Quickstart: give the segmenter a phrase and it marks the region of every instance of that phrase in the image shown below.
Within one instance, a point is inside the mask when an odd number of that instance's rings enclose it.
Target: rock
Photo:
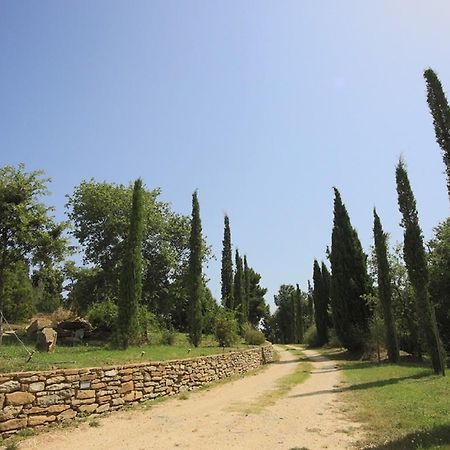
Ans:
[[[36,340],[37,336],[37,332],[45,328],[50,328],[54,325],[50,319],[42,318],[38,318],[33,321],[26,329],[27,337],[31,340]]]
[[[29,385],[29,392],[33,393],[43,391],[45,387],[45,383],[43,382],[36,382]]]
[[[27,418],[21,418],[19,419],[15,419],[9,420],[5,422],[0,423],[0,432],[2,432],[19,429],[23,428],[27,426]]]
[[[43,415],[38,415],[34,416],[30,416],[28,419],[28,426],[36,426],[45,424],[45,423],[54,421],[57,418],[53,415],[49,416]]]
[[[19,390],[20,388],[20,383],[16,381],[11,381],[13,380],[9,381],[8,381],[2,384],[0,384],[0,393],[7,393]]]
[[[94,398],[95,396],[95,390],[79,390],[76,395],[77,399],[83,399]]]
[[[20,413],[22,410],[22,406],[6,406],[0,413],[0,421],[4,421],[16,418]]]
[[[26,392],[17,391],[12,393],[6,394],[6,404],[9,405],[18,406],[31,403],[35,400],[35,396],[33,394]]]
[[[70,408],[70,407],[71,406],[62,404],[63,405],[54,405],[50,406],[47,408],[47,412],[51,414],[60,413]]]
[[[94,404],[85,405],[81,405],[79,408],[79,410],[80,412],[91,413],[95,411],[99,405],[94,403]]]
[[[93,326],[85,319],[78,317],[71,320],[65,320],[57,324],[56,330],[60,338],[60,342],[69,345],[74,345],[83,341],[83,339],[91,334],[93,330]]]
[[[40,351],[45,352],[52,352],[55,350],[57,338],[57,332],[52,328],[44,328],[37,332],[36,344],[36,348]]]
[[[110,409],[110,405],[109,404],[105,404],[100,406],[99,406],[96,411],[97,413],[101,413],[109,410]]]
[[[66,380],[64,376],[56,376],[54,377],[49,378],[46,380],[46,384],[49,385],[54,384],[61,383]]]
[[[122,384],[120,389],[119,392],[120,393],[122,394],[125,393],[132,391],[134,386],[133,381],[130,381]]]
[[[68,409],[57,416],[57,420],[60,421],[69,420],[75,418],[77,414],[77,412],[71,409]]]
[[[112,369],[112,370],[105,371],[104,376],[107,377],[114,377],[118,375],[118,371],[116,369]]]
[[[0,411],[3,408],[5,399],[5,394],[0,394]]]

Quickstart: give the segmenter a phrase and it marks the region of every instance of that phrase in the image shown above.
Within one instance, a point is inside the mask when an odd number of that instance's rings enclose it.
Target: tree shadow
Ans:
[[[349,391],[361,390],[379,387],[396,384],[401,381],[408,380],[417,380],[431,375],[429,371],[421,373],[403,377],[397,377],[384,380],[380,380],[371,382],[357,384],[353,384],[349,386],[340,387],[336,387],[336,388],[304,393],[290,396],[290,398],[297,398],[306,397],[325,394],[346,392]]]
[[[399,450],[419,448],[424,449],[436,446],[441,446],[450,444],[450,424],[445,425],[440,425],[427,430],[420,431],[407,434],[407,435],[386,443],[373,446],[374,445],[367,446],[366,449],[377,450]]]

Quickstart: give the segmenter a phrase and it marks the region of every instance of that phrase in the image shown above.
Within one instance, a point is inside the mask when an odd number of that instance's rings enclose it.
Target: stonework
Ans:
[[[150,362],[102,368],[64,369],[36,372],[0,373],[0,435],[9,435],[23,428],[39,426],[72,419],[80,415],[96,414],[119,409],[128,404],[145,401],[159,397],[175,395],[183,391],[195,389],[205,384],[238,374],[242,374],[272,361],[272,347],[270,343],[257,348],[190,359],[158,362]]]

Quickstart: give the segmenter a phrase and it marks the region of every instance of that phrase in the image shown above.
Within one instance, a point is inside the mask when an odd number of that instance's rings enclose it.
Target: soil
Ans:
[[[280,360],[255,374],[211,387],[207,390],[189,393],[188,399],[173,398],[147,407],[138,407],[132,410],[113,413],[106,417],[97,417],[98,427],[89,426],[89,419],[78,427],[53,430],[30,438],[20,444],[19,449],[43,449],[49,450],[74,449],[92,450],[159,449],[299,449],[329,449],[336,450],[353,448],[361,437],[360,425],[349,420],[342,412],[343,398],[339,388],[342,384],[341,374],[335,362],[311,350],[303,351],[313,364],[310,376],[304,383],[294,386],[286,395],[256,414],[245,412],[245,404],[250,405],[263,394],[276,389],[276,381],[294,371],[298,363],[298,357],[282,348],[277,348],[280,354]]]

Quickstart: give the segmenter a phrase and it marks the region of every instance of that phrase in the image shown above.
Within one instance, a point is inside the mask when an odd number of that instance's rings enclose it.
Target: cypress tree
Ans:
[[[243,262],[243,296],[242,307],[243,323],[247,323],[249,319],[250,292],[250,274],[246,255],[244,255]]]
[[[138,307],[141,300],[142,290],[142,246],[144,227],[143,200],[143,188],[141,179],[137,179],[134,184],[129,230],[128,236],[125,245],[125,249],[120,280],[120,293],[118,303],[118,312],[117,333],[118,345],[122,348],[126,349],[137,337],[139,332],[138,319]]]
[[[243,313],[242,315],[243,307],[243,272],[242,259],[239,254],[239,252],[236,248],[235,257],[235,264],[234,289],[233,295],[234,299],[234,310],[236,311],[239,324],[242,330],[243,320]]]
[[[318,340],[318,344],[321,346],[328,342],[328,317],[327,307],[328,307],[326,295],[326,289],[323,282],[323,276],[318,262],[314,259],[313,270],[313,284],[314,282],[313,295],[314,307],[315,315],[314,313]]]
[[[431,358],[433,368],[435,372],[445,374],[445,368],[441,344],[437,327],[434,308],[430,301],[429,290],[429,278],[427,262],[422,233],[419,222],[415,199],[410,184],[406,168],[401,158],[396,168],[396,179],[399,209],[402,215],[401,225],[404,230],[404,258],[410,281],[414,291],[418,318],[420,327],[425,340],[426,347]]]
[[[296,284],[296,323],[297,339],[297,343],[302,343],[304,340],[304,319],[302,299],[303,296],[298,284]]]
[[[427,100],[433,120],[436,138],[436,140],[442,151],[444,163],[446,167],[447,181],[447,186],[449,197],[450,195],[450,110],[447,99],[444,92],[440,81],[435,72],[431,68],[424,71],[424,77],[426,82],[427,92]]]
[[[192,343],[196,348],[200,344],[202,336],[202,303],[203,291],[202,268],[202,258],[203,254],[202,241],[202,231],[198,198],[196,190],[192,196],[192,214],[190,240],[190,250],[188,274],[189,318],[189,336]]]
[[[323,294],[326,302],[326,310],[327,326],[329,330],[332,326],[332,320],[329,311],[330,301],[331,281],[331,277],[328,269],[324,262],[322,261],[321,267],[322,279],[322,284],[324,292]]]
[[[369,283],[366,265],[366,256],[363,252],[356,230],[352,226],[345,206],[342,202],[339,191],[334,187],[335,196],[334,203],[334,218],[330,259],[332,272],[331,285],[331,300],[333,320],[336,333],[343,346],[351,351],[357,351],[362,349],[369,330],[370,309],[365,296],[369,291]]]
[[[388,355],[389,361],[395,363],[399,361],[399,348],[394,318],[392,308],[392,284],[389,261],[387,255],[387,236],[383,231],[381,221],[374,207],[374,225],[373,230],[377,264],[378,291],[382,307]]]
[[[232,260],[231,237],[229,219],[227,215],[224,216],[224,232],[222,256],[221,281],[221,291],[222,305],[229,309],[233,309],[234,306],[233,301],[233,267]]]

